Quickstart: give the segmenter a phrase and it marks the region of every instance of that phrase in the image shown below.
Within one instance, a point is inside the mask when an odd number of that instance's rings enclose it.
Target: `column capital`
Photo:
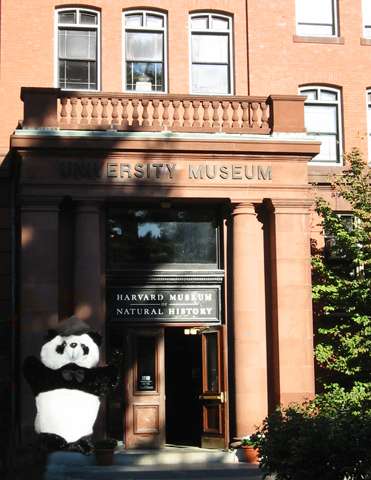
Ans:
[[[31,197],[23,196],[19,198],[18,203],[20,207],[22,212],[59,212],[62,197],[57,196],[53,197]]]
[[[231,211],[232,216],[241,215],[256,215],[256,211],[257,207],[261,206],[262,202],[259,200],[249,200],[247,201],[240,201],[232,202],[232,213]]]
[[[86,214],[95,214],[99,213],[103,200],[95,199],[77,199],[75,203],[76,205],[76,213],[79,214],[83,213]]]
[[[272,211],[276,214],[310,214],[310,210],[314,203],[312,199],[307,198],[297,199],[270,199],[269,203]]]

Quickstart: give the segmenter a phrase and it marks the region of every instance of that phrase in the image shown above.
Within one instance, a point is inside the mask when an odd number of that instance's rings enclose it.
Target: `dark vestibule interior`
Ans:
[[[184,335],[184,328],[166,328],[165,333],[165,351],[166,415],[166,442],[171,444],[200,446],[201,436],[201,404],[199,397],[202,390],[201,345],[201,339],[199,335]]]

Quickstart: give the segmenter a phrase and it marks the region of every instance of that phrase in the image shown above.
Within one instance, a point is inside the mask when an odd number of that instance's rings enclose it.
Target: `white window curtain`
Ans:
[[[310,36],[332,36],[337,34],[336,30],[336,15],[334,1],[336,0],[296,0],[296,9],[297,31],[297,35]]]
[[[362,0],[362,4],[363,24],[363,33],[364,37],[371,38],[371,0]]]

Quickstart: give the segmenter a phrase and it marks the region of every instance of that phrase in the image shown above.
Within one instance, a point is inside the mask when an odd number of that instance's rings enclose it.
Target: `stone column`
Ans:
[[[273,301],[272,332],[274,344],[274,353],[276,369],[275,375],[276,393],[276,402],[285,405],[291,402],[299,402],[314,395],[313,325],[312,308],[311,277],[310,235],[309,219],[311,202],[307,200],[278,200],[272,201],[274,209],[271,215],[272,227],[272,283]]]
[[[103,287],[102,256],[100,218],[100,209],[98,203],[81,202],[77,204],[75,222],[75,249],[74,296],[75,314],[80,318],[87,321],[92,327],[101,333],[104,333],[103,302]]]
[[[34,355],[39,358],[41,345],[48,329],[56,325],[58,321],[58,229],[59,199],[47,201],[41,201],[37,203],[23,205],[21,209],[20,281],[19,313],[20,317],[20,346],[21,362],[29,355]],[[21,425],[22,436],[25,441],[34,432],[35,402],[34,397],[22,374],[20,380],[21,418]]]
[[[234,338],[234,370],[235,394],[236,436],[240,437],[250,433],[255,430],[255,426],[261,423],[268,411],[267,380],[266,322],[265,308],[264,247],[263,226],[258,219],[254,203],[236,203],[233,210],[233,316]]]

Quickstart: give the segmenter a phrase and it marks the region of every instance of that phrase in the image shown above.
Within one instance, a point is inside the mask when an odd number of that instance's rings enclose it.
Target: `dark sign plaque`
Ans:
[[[204,323],[220,323],[220,287],[199,287],[195,286],[189,287],[172,286],[167,288],[158,287],[117,287],[108,289],[107,303],[109,315],[111,321],[172,323],[177,322],[193,323],[197,322]]]

